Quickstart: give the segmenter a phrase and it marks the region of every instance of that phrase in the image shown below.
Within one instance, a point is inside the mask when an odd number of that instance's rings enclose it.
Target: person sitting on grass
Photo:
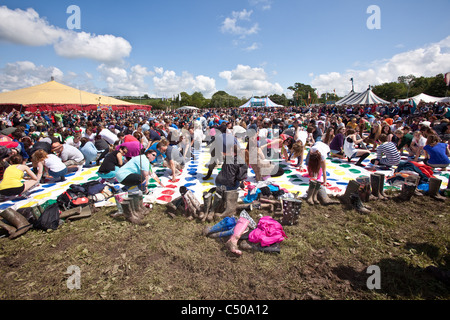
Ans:
[[[23,157],[20,155],[15,155],[10,158],[10,166],[6,168],[4,172],[3,179],[0,183],[0,195],[7,196],[17,196],[22,194],[26,192],[38,184],[40,179],[42,175],[42,172],[35,175],[32,171],[27,165],[23,165]],[[22,181],[24,178],[25,172],[30,179],[23,182]]]
[[[425,158],[424,163],[429,166],[433,168],[442,168],[445,172],[450,163],[450,158],[449,160],[450,152],[449,145],[440,141],[439,137],[436,135],[430,135],[427,139],[426,145],[423,149],[425,153]]]
[[[355,164],[355,165],[365,167],[362,163],[362,161],[366,159],[370,154],[370,151],[366,149],[357,149],[356,146],[357,145],[363,142],[363,139],[358,139],[357,135],[355,130],[351,128],[347,130],[347,135],[345,139],[344,140],[344,152],[349,162],[350,162],[352,158],[357,157],[359,157],[359,159]]]
[[[380,146],[377,147],[377,154],[376,159],[371,159],[371,163],[375,165],[382,165],[388,167],[395,166],[399,164],[401,159],[400,154],[396,146],[393,142],[387,142],[387,134],[381,134],[379,138]]]

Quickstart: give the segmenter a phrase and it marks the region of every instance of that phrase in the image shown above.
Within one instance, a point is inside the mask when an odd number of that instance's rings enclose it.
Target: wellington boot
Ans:
[[[405,182],[402,186],[401,192],[398,198],[401,201],[410,201],[412,197],[415,193],[416,187],[413,183],[407,182]]]
[[[385,180],[385,175],[381,173],[375,173],[373,174],[380,177],[379,184],[379,192],[381,200],[389,200],[391,197],[386,194],[385,194],[384,190]]]
[[[7,232],[8,230],[9,235],[10,235],[14,234],[17,230],[16,228],[8,224],[7,224],[2,221],[0,221],[0,227],[6,230]]]
[[[365,214],[367,214],[371,212],[371,209],[363,205],[358,193],[354,193],[350,195],[350,200],[353,208],[360,213]]]
[[[203,206],[203,210],[199,215],[199,219],[203,222],[205,222],[211,208],[213,199],[213,194],[209,192],[204,192],[203,195],[203,202],[204,202]]]
[[[264,181],[263,180],[263,178],[261,174],[261,167],[257,164],[252,164],[251,166],[255,174],[255,178],[256,182]]]
[[[67,219],[71,221],[73,220],[77,220],[91,217],[92,215],[91,207],[88,204],[87,206],[81,207],[80,206],[80,210],[78,214],[69,216]]]
[[[351,205],[350,196],[351,195],[355,193],[359,193],[360,185],[356,180],[351,180],[347,186],[345,193],[342,195],[338,196],[338,199],[345,205]]]
[[[14,239],[22,235],[28,231],[32,226],[33,225],[29,223],[26,218],[16,211],[10,208],[6,209],[0,213],[1,218],[2,217],[16,229],[11,235],[10,233],[9,239]]]
[[[213,194],[213,197],[211,207],[206,218],[207,221],[210,222],[214,221],[215,215],[215,213],[219,211],[220,207],[221,208],[224,201],[223,194],[219,189],[216,189]]]
[[[359,192],[359,195],[361,199],[361,201],[365,202],[369,202],[371,200],[375,200],[375,197],[372,196],[371,186],[370,177],[364,176],[360,177],[355,180],[360,184]]]
[[[282,199],[282,214],[283,214],[282,218],[280,222],[283,225],[294,225],[298,224],[298,218],[300,214],[302,206],[302,200],[298,199]]]
[[[224,198],[223,203],[224,201],[225,210],[221,213],[215,213],[214,218],[216,220],[220,220],[227,216],[232,216],[236,214],[238,198],[239,198],[239,194],[237,190],[232,190],[228,191],[225,191]]]
[[[340,204],[340,202],[339,201],[330,199],[324,187],[320,187],[317,193],[317,197],[321,205],[327,206],[328,205]]]
[[[371,174],[370,176],[370,180],[372,192],[371,193],[373,197],[378,200],[384,200],[384,196],[381,195],[380,190],[380,182],[381,178],[380,176],[375,174]]]
[[[315,181],[315,185],[313,197],[312,198],[315,205],[319,205],[320,203],[320,201],[318,199],[318,193],[321,188],[321,183],[319,181]]]
[[[81,206],[80,206],[68,210],[62,211],[60,215],[60,219],[66,219],[72,216],[78,215],[80,214],[82,209]]]
[[[446,198],[440,195],[440,187],[443,181],[437,178],[430,178],[429,181],[429,186],[428,195],[434,199],[440,201],[444,202]]]
[[[123,210],[123,214],[124,216],[127,221],[133,224],[141,225],[143,224],[142,219],[138,216],[136,214],[133,210],[132,204],[130,200],[125,200],[121,203]]]
[[[314,200],[315,194],[316,196],[317,181],[315,180],[310,180],[309,185],[309,187],[307,193],[306,201],[309,205],[313,205],[315,204]],[[320,183],[319,184],[320,186]]]
[[[235,227],[234,228],[234,233],[226,243],[226,247],[233,253],[239,256],[243,255],[242,254],[242,251],[238,249],[238,242],[241,237],[247,230],[248,224],[249,226],[249,222],[246,218],[240,217],[237,222]]]

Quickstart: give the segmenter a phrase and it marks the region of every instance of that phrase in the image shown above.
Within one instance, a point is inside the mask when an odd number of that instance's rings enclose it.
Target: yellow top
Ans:
[[[2,190],[21,187],[23,185],[22,180],[24,176],[24,172],[16,167],[19,165],[12,165],[8,167],[7,167],[4,173],[3,179],[0,183],[0,190]]]

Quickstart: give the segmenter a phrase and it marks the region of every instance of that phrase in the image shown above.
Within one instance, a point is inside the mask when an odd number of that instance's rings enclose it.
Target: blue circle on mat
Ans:
[[[196,185],[196,183],[189,183],[185,184],[185,187],[188,188]]]
[[[45,188],[49,188],[52,187],[56,185],[56,183],[52,183],[50,184],[46,184],[41,187]]]
[[[0,205],[0,210],[4,210],[12,206],[14,204],[10,203],[5,203]]]
[[[186,178],[185,180],[191,182],[189,181],[194,181],[198,179],[194,177],[188,177],[190,178]]]
[[[342,182],[337,182],[338,185],[343,185],[344,186],[348,185],[348,183]]]
[[[65,175],[65,177],[70,177],[75,175],[77,173],[72,173]]]

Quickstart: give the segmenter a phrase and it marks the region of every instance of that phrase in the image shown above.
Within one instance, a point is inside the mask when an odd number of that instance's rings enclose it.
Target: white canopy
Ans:
[[[447,102],[445,100],[449,98],[434,97],[423,93],[422,93],[418,95],[410,98],[397,100],[399,101],[397,102],[407,102],[413,99],[416,104],[420,103],[420,101],[422,101],[426,103],[443,102]]]
[[[274,107],[284,107],[281,105],[279,105],[270,100],[271,99],[267,97],[265,98],[253,98],[253,97],[243,105],[238,108],[255,108]]]
[[[200,109],[192,106],[185,106],[177,109],[178,110],[198,110]]]

